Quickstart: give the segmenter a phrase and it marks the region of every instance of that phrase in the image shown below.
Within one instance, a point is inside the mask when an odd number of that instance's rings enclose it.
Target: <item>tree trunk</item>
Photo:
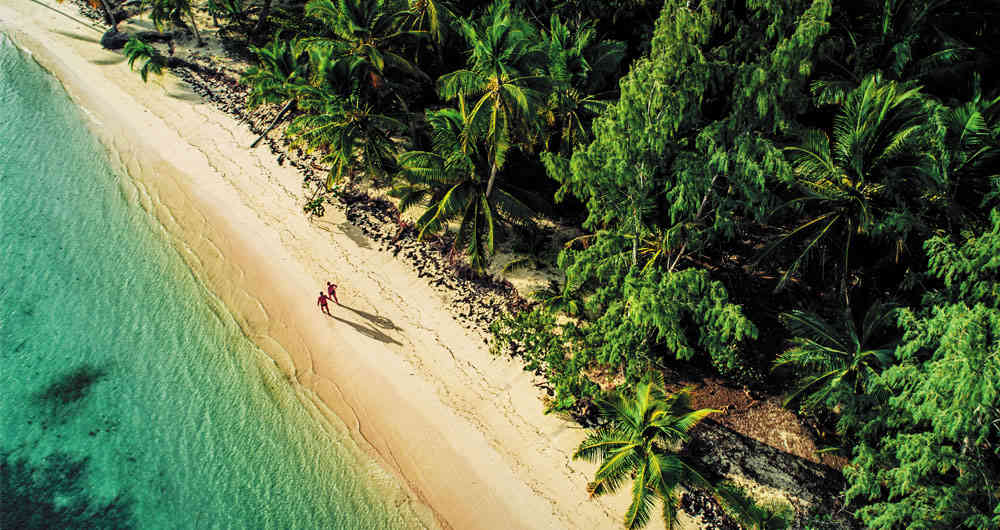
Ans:
[[[116,23],[120,23],[121,22],[142,14],[144,10],[140,7],[124,7],[120,6],[113,11]]]
[[[635,231],[633,240],[632,257],[634,267],[637,267],[638,261],[638,247],[639,235],[638,231]]]
[[[201,47],[205,45],[204,41],[200,38],[200,33],[197,27],[193,13],[190,9],[188,12],[191,22],[193,31],[195,35],[198,47]]]
[[[262,9],[257,23],[253,29],[252,33],[256,35],[263,30],[266,25],[267,17],[268,19],[271,6],[271,0],[263,0]]]
[[[111,26],[111,28],[117,31],[117,25],[118,23],[114,15],[114,13],[107,2],[107,0],[101,0],[101,3],[107,23]]]
[[[393,93],[395,95],[407,117],[407,121],[409,129],[411,145],[416,141],[416,134],[414,122],[413,118],[410,112],[407,104],[403,98],[397,93],[396,94],[394,90]]]
[[[498,167],[495,162],[492,165],[485,196],[486,195],[487,200],[490,196],[494,185],[496,176],[498,171]]]
[[[291,106],[295,101],[294,99],[290,99],[279,112],[278,114],[267,128],[250,146],[251,149],[257,146],[260,141],[272,130],[278,125],[279,121],[285,113]]]

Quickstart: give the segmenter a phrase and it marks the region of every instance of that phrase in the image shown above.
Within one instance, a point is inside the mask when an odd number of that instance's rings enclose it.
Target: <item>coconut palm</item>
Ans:
[[[458,28],[471,50],[467,67],[442,76],[438,82],[439,93],[446,100],[454,100],[460,96],[478,98],[471,106],[468,121],[485,131],[486,153],[490,161],[489,177],[486,189],[487,198],[492,192],[498,172],[505,164],[507,152],[511,145],[512,132],[517,128],[525,133],[533,124],[536,107],[542,96],[535,87],[543,79],[537,72],[537,65],[542,57],[539,35],[532,25],[511,10],[509,0],[497,0],[490,7],[484,16],[474,22],[462,20]]]
[[[542,110],[542,115],[554,132],[546,141],[546,147],[567,157],[573,148],[587,139],[587,126],[591,118],[608,104],[600,98],[610,83],[624,56],[624,43],[617,41],[598,41],[593,22],[585,22],[572,29],[556,15],[551,16],[549,28],[544,33],[545,69],[551,89]],[[557,147],[551,148],[552,137],[558,137]]]
[[[632,480],[632,501],[624,517],[626,528],[640,528],[649,521],[651,509],[657,499],[663,503],[663,518],[669,529],[676,525],[680,486],[711,488],[709,482],[677,454],[682,443],[688,439],[688,431],[715,410],[708,409],[692,410],[690,390],[686,389],[669,396],[664,393],[662,379],[658,377],[636,386],[634,395],[617,394],[613,398],[599,402],[600,412],[607,423],[593,431],[580,445],[572,458],[601,463],[589,488],[593,496],[616,492],[626,481]]]
[[[298,40],[285,41],[276,37],[267,47],[249,47],[261,63],[248,69],[244,72],[241,82],[249,86],[247,102],[250,107],[255,107],[265,103],[284,104],[272,122],[265,130],[250,146],[255,147],[260,140],[277,125],[288,110],[295,104],[300,92],[307,84],[308,79],[309,63],[306,59],[305,46]]]
[[[462,248],[468,256],[470,264],[478,271],[482,271],[494,253],[497,224],[502,223],[523,225],[531,222],[532,210],[502,187],[498,187],[492,195],[487,195],[484,174],[490,164],[476,141],[475,127],[469,123],[469,116],[465,108],[464,99],[459,97],[459,109],[444,109],[427,113],[427,118],[432,130],[433,151],[409,151],[399,156],[399,167],[407,182],[394,190],[394,194],[401,197],[400,208],[402,212],[420,204],[428,204],[427,209],[417,221],[420,237],[443,230],[451,220],[460,219],[459,229],[454,240],[454,249]]]
[[[113,11],[107,1],[108,0],[87,0],[88,4],[95,10],[99,10],[104,17],[107,24],[111,27],[114,32],[117,32],[118,19],[114,16]],[[65,0],[57,0],[58,3],[62,3]]]
[[[191,24],[198,46],[204,46],[204,42],[201,37],[194,16],[190,0],[142,0],[143,5],[150,9],[150,18],[158,28],[162,28],[167,22],[173,23],[182,20],[182,16],[186,15]]]
[[[158,75],[162,73],[163,68],[167,66],[167,59],[160,54],[154,47],[135,37],[131,37],[126,43],[123,50],[127,58],[130,69],[134,69],[134,63],[139,60],[144,60],[139,72],[143,81],[146,82],[150,73]]]
[[[849,95],[835,118],[832,139],[819,131],[810,131],[803,138],[801,144],[787,148],[794,173],[794,187],[803,194],[782,207],[805,207],[811,212],[803,222],[780,237],[758,257],[758,261],[780,246],[797,239],[805,239],[805,245],[783,275],[776,289],[781,288],[811,253],[826,246],[833,246],[839,249],[841,263],[840,278],[842,294],[847,305],[847,279],[852,239],[857,235],[870,237],[882,232],[896,237],[897,252],[901,252],[904,236],[899,227],[888,228],[881,225],[887,211],[906,195],[911,195],[918,186],[918,148],[922,139],[922,128],[927,117],[918,88],[906,88],[894,82],[886,82],[876,75],[867,78]]]
[[[416,77],[427,77],[409,61],[396,52],[407,38],[421,38],[425,32],[403,29],[406,14],[405,7],[397,0],[310,0],[306,5],[306,14],[325,23],[330,35],[310,38],[311,45],[324,48],[337,57],[353,57],[365,65],[364,74],[372,88],[378,89],[384,85],[388,70],[394,69]]]
[[[439,50],[447,37],[451,22],[455,17],[449,2],[441,0],[409,0],[409,8],[406,15],[406,25],[409,29],[419,31],[429,36],[435,48]]]
[[[377,178],[385,174],[392,166],[396,149],[391,137],[392,132],[401,130],[405,125],[393,118],[375,112],[371,105],[363,102],[356,96],[342,97],[322,89],[311,87],[303,90],[300,107],[306,112],[292,121],[287,133],[297,142],[306,144],[311,148],[320,148],[326,150],[324,161],[332,165],[327,182],[328,189],[345,175],[351,175],[359,164],[367,170],[369,176]]]
[[[781,314],[781,320],[792,336],[791,347],[776,359],[773,367],[791,366],[803,374],[796,389],[785,401],[786,406],[801,401],[805,408],[814,410],[823,406],[835,408],[849,395],[866,393],[868,380],[879,373],[893,362],[897,337],[892,335],[891,329],[895,324],[897,309],[893,304],[877,303],[871,306],[860,323],[856,323],[847,309],[842,319],[831,322],[813,313],[798,310]]]

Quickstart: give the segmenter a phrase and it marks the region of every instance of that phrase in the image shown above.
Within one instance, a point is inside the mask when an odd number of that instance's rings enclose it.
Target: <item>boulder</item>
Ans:
[[[122,49],[128,41],[130,37],[127,33],[121,32],[113,28],[105,32],[101,39],[101,44],[105,49],[112,50]]]

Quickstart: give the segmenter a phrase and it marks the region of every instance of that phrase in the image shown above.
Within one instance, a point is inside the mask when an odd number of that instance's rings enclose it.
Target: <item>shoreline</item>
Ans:
[[[135,182],[144,208],[157,218],[199,279],[224,302],[244,330],[293,380],[345,423],[355,441],[407,484],[415,497],[428,506],[441,526],[453,528],[519,528],[618,527],[622,497],[588,500],[585,487],[592,466],[569,461],[568,456],[585,433],[571,423],[544,414],[530,375],[512,360],[492,358],[477,331],[463,328],[450,314],[445,301],[412,269],[351,233],[344,210],[337,208],[315,223],[300,212],[301,177],[295,168],[280,165],[267,150],[251,151],[246,147],[255,136],[229,116],[205,103],[170,74],[145,84],[125,64],[124,58],[74,34],[80,24],[58,20],[38,5],[0,6],[0,24],[67,88],[73,99],[97,120],[98,135]],[[315,292],[328,278],[342,286],[338,294],[348,308],[332,307],[333,317],[322,317],[314,306]],[[100,37],[87,29],[86,37]]]

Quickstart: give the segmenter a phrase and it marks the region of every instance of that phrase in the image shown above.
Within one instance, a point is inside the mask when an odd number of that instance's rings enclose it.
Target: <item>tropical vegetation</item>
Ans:
[[[591,493],[598,495],[632,482],[626,526],[642,526],[658,498],[668,523],[674,520],[678,487],[703,488],[721,501],[745,527],[778,528],[788,513],[754,505],[739,487],[714,484],[676,452],[704,411],[691,411],[689,393],[666,395],[657,379],[666,371],[690,369],[783,397],[787,406],[834,438],[830,447],[846,459],[844,502],[858,524],[872,528],[1000,528],[1000,115],[1000,5],[952,0],[663,0],[560,1],[316,0],[254,5],[216,0],[210,6],[256,63],[244,75],[251,105],[273,105],[293,142],[320,154],[330,173],[315,184],[310,212],[347,185],[378,187],[398,198],[400,210],[416,210],[418,236],[441,238],[478,273],[488,273],[500,245],[542,233],[542,218],[576,230],[548,265],[562,279],[493,325],[495,351],[515,354],[547,383],[549,410],[569,412],[596,429],[576,454],[599,463]],[[157,24],[194,22],[187,0],[148,0]],[[131,42],[130,61],[143,60],[142,75],[158,69],[157,52]]]

